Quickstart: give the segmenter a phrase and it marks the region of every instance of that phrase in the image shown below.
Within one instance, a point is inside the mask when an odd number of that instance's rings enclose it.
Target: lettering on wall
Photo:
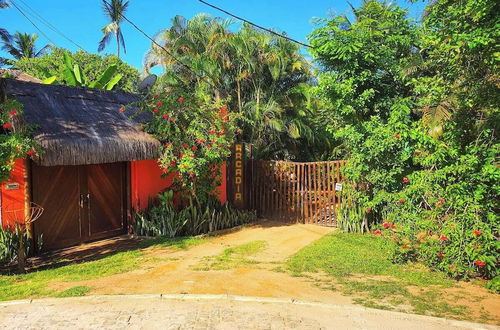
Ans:
[[[232,200],[236,207],[240,208],[244,208],[245,204],[244,187],[244,145],[240,143],[234,144],[233,163],[233,176],[232,180],[233,192]]]

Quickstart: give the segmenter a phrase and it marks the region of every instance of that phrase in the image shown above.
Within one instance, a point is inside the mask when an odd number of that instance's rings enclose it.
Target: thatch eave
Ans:
[[[123,106],[138,101],[140,96],[128,93],[62,86],[46,85],[17,81],[10,79],[1,79],[0,87],[7,96],[16,99],[24,105],[24,121],[35,128],[34,133],[34,138],[42,148],[42,152],[34,161],[44,166],[69,165],[81,165],[152,159],[158,157],[159,153],[160,142],[148,134],[139,130],[139,119],[130,120],[118,110]],[[130,108],[129,113],[135,110]]]

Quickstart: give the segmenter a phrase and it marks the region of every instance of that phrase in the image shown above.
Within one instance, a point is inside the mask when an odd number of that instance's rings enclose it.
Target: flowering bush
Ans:
[[[169,89],[168,91],[161,91],[152,95],[141,105],[142,111],[149,112],[151,119],[144,124],[143,129],[157,138],[162,144],[160,152],[159,164],[164,169],[164,173],[177,173],[178,175],[175,180],[175,188],[189,194],[197,200],[206,200],[215,193],[215,189],[220,183],[220,168],[230,155],[230,148],[234,140],[235,124],[234,114],[229,114],[223,101],[212,101],[209,97],[197,95],[176,90]],[[123,107],[120,111],[124,111]]]
[[[36,153],[35,148],[35,144],[31,136],[29,127],[18,125],[14,126],[14,122],[18,120],[23,114],[23,108],[22,104],[14,100],[9,99],[0,104],[0,182],[8,178],[16,158],[34,155]]]

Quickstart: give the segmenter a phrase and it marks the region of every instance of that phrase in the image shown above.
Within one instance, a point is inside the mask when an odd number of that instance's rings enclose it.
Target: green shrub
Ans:
[[[232,207],[228,203],[222,204],[215,198],[211,198],[206,202],[200,203],[192,199],[188,200],[187,206],[177,208],[173,202],[173,192],[169,191],[159,195],[159,200],[147,210],[136,214],[134,225],[136,234],[142,236],[163,236],[170,237],[198,235],[225,229],[252,222],[256,220],[256,216],[255,212],[238,210]]]
[[[18,261],[19,243],[20,235],[23,235],[24,242],[25,254],[27,257],[30,253],[31,244],[27,244],[30,240],[29,234],[25,231],[18,228],[2,228],[0,225],[0,265],[4,265],[12,263]],[[42,237],[40,236],[37,240],[40,249],[42,243]]]

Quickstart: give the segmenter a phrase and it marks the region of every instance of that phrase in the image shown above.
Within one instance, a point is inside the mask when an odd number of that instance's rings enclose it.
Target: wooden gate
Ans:
[[[341,203],[341,185],[335,185],[342,182],[341,168],[345,161],[309,162],[305,163],[278,161],[255,161],[251,160],[248,165],[250,172],[247,177],[248,187],[248,201],[249,207],[256,210],[258,215],[274,219],[286,220],[318,224],[328,226],[336,226],[337,210]]]

